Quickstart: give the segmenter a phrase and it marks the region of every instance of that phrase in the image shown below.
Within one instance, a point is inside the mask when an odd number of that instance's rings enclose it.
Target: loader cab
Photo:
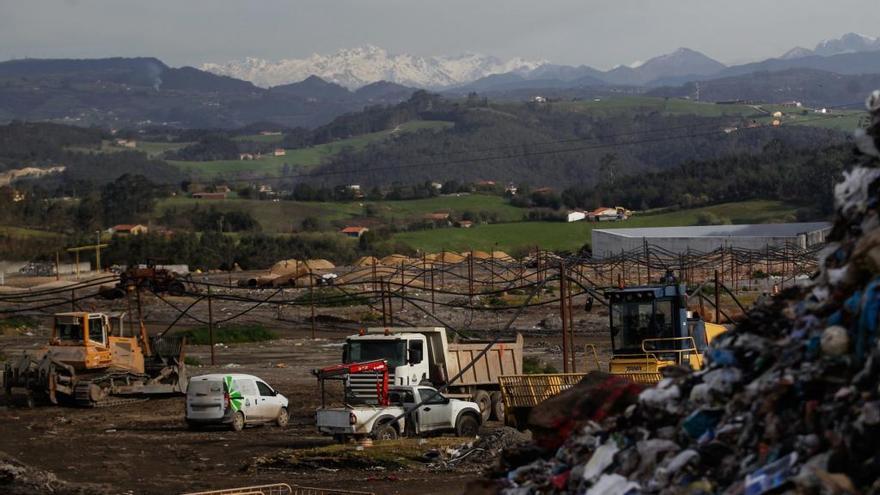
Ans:
[[[612,357],[609,367],[611,373],[625,375],[636,381],[650,383],[660,380],[660,370],[666,366],[683,365],[698,369],[702,367],[702,354],[711,339],[707,337],[705,324],[698,318],[688,318],[685,285],[673,285],[631,287],[608,291],[604,294],[609,302]]]
[[[68,346],[97,345],[107,347],[111,327],[110,320],[104,314],[78,313],[63,313],[55,315],[53,334],[53,343],[57,345]]]

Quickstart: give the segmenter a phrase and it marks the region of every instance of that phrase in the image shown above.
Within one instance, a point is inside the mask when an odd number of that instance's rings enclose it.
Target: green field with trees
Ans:
[[[480,225],[467,229],[438,229],[399,233],[394,236],[395,240],[422,251],[435,252],[446,249],[459,251],[472,249],[481,250],[500,249],[514,254],[538,245],[545,249],[575,252],[590,242],[590,233],[592,229],[682,226],[721,222],[728,223],[770,223],[794,221],[796,207],[777,201],[748,201],[746,202],[721,204],[707,207],[634,216],[629,220],[621,222],[594,223],[584,221],[568,223],[558,222],[523,222]]]

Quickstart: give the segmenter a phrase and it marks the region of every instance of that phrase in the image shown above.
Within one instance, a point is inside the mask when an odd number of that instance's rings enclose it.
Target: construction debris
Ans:
[[[24,464],[7,454],[0,452],[0,492],[9,495],[40,493],[62,495],[101,495],[113,493],[108,487],[90,484],[75,484],[60,480],[51,472],[40,470]]]
[[[721,494],[805,493],[809,494],[880,493],[880,348],[877,329],[880,322],[880,172],[877,159],[865,158],[835,189],[836,217],[830,243],[819,257],[819,271],[809,286],[789,289],[755,306],[738,326],[715,340],[706,355],[707,366],[697,373],[683,368],[666,368],[662,382],[644,391],[595,372],[574,389],[534,408],[529,419],[536,437],[534,445],[505,452],[498,470],[487,479],[468,488],[470,493]],[[880,159],[880,92],[875,92],[868,104],[873,124],[859,139],[860,149]]]

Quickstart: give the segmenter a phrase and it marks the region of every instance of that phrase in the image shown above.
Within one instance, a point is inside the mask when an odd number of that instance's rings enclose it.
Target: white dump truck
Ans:
[[[377,360],[386,360],[389,370],[389,386],[409,386],[416,385],[437,387],[448,385],[444,393],[446,397],[470,400],[478,404],[484,422],[492,416],[498,419],[504,419],[504,406],[497,378],[502,375],[522,374],[523,338],[518,333],[513,340],[496,342],[484,356],[476,358],[489,342],[484,341],[448,342],[446,328],[440,327],[405,327],[389,328],[381,327],[362,330],[359,334],[348,337],[344,346],[343,363],[356,363]],[[380,375],[359,373],[348,376],[346,386],[347,402],[353,404],[378,404],[377,391],[377,381]],[[450,381],[475,358],[477,363],[456,380]]]

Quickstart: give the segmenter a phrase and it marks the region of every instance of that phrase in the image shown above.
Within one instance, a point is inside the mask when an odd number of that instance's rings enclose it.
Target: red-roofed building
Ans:
[[[359,238],[365,233],[369,231],[369,229],[365,227],[357,226],[348,226],[339,231],[341,233],[349,237],[355,238]]]

